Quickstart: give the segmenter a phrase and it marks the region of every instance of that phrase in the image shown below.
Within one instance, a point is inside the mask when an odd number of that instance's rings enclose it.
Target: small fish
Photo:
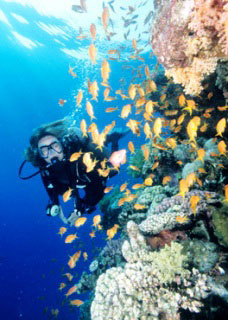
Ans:
[[[190,220],[189,219],[187,216],[182,216],[178,215],[177,217],[176,215],[176,221],[181,224],[186,223]]]
[[[202,148],[197,151],[198,155],[197,161],[198,160],[199,160],[203,162],[204,162],[204,158],[206,153],[204,149]]]
[[[66,202],[71,198],[71,194],[73,190],[74,189],[69,188],[65,193],[64,191],[63,197],[63,201]]]
[[[71,234],[66,237],[65,239],[65,243],[72,243],[77,237],[76,232],[75,234]]]
[[[156,117],[156,121],[155,119],[153,130],[155,134],[155,137],[160,137],[160,135],[162,131],[162,120],[159,116],[157,119]]]
[[[181,179],[179,182],[179,191],[180,191],[178,195],[180,195],[184,198],[187,191],[188,193],[189,189],[187,183],[185,179]]]
[[[196,214],[196,211],[197,205],[201,198],[199,197],[201,196],[194,195],[192,197],[191,195],[190,202],[191,208],[194,215]]]
[[[158,167],[159,163],[159,161],[156,161],[153,165],[151,169],[152,171],[156,169]]]
[[[219,120],[216,126],[216,130],[217,132],[216,136],[221,136],[222,138],[222,132],[223,134],[226,128],[226,118],[223,118]]]
[[[77,161],[80,157],[82,154],[82,152],[80,151],[78,152],[76,152],[71,155],[69,161],[72,162]]]
[[[67,298],[70,294],[71,295],[76,292],[77,288],[77,286],[75,285],[73,286],[69,289],[65,295]]]
[[[93,238],[95,237],[95,231],[93,229],[89,234],[90,237]]]
[[[216,108],[220,111],[226,111],[228,108],[228,106],[219,106]]]
[[[83,134],[83,138],[85,135],[85,137],[89,136],[87,134],[87,127],[86,122],[83,118],[80,123],[80,128]]]
[[[74,299],[76,300],[71,300],[70,303],[72,306],[77,306],[77,307],[81,306],[84,302],[82,300]]]
[[[66,284],[62,282],[61,281],[59,288],[59,290],[61,290],[66,287]]]
[[[224,200],[227,204],[228,202],[228,183],[227,186],[226,184],[224,188],[225,194],[225,200]]]
[[[83,98],[83,94],[82,90],[79,90],[76,100],[76,105],[79,106],[81,105],[81,102]]]
[[[148,148],[146,146],[146,149],[145,147],[143,151],[144,155],[144,159],[147,161],[149,158],[150,152]]]
[[[125,190],[126,188],[128,183],[127,182],[123,184],[120,186],[120,192],[126,191]]]
[[[111,187],[107,187],[104,189],[104,193],[109,193],[113,188],[113,186],[109,186]]]
[[[93,226],[96,227],[98,227],[96,226],[100,223],[101,219],[101,216],[99,215],[95,215],[93,218]]]
[[[213,95],[212,91],[211,93],[210,91],[207,96],[208,99],[211,99]]]
[[[144,186],[144,184],[134,184],[132,187],[133,190],[137,190],[137,189],[145,187]]]
[[[141,170],[137,167],[133,165],[130,165],[129,168],[135,171],[141,172]]]
[[[162,181],[163,186],[164,185],[171,181],[171,176],[165,176]]]
[[[90,33],[93,40],[94,42],[96,39],[96,26],[93,22],[90,26]]]
[[[75,227],[79,227],[83,225],[84,225],[85,221],[86,223],[87,218],[85,217],[80,217],[75,221],[74,225]]]
[[[227,152],[226,147],[227,147],[225,142],[223,140],[219,142],[218,145],[218,151],[219,151],[221,155],[226,155]]]
[[[88,256],[87,252],[83,252],[83,257],[85,262],[88,258]]]
[[[91,121],[94,119],[96,119],[94,115],[94,112],[92,104],[91,105],[90,101],[87,101],[86,106],[86,110],[91,119]]]
[[[146,139],[151,139],[152,138],[152,134],[150,126],[148,122],[146,122],[144,126],[144,132],[146,136]]]
[[[66,276],[68,280],[68,281],[72,281],[73,277],[70,273],[66,273],[62,275],[65,276]]]
[[[119,110],[118,107],[109,107],[111,108],[106,108],[105,112],[109,113]]]
[[[148,186],[152,186],[153,182],[152,177],[149,177],[144,180],[144,185]]]
[[[177,123],[179,125],[181,125],[183,123],[185,116],[185,114],[183,114],[178,118]]]
[[[204,174],[206,174],[207,173],[204,168],[198,168],[199,173]]]
[[[157,87],[155,82],[153,80],[149,80],[149,86],[152,91],[153,92],[157,91]]]
[[[128,105],[123,106],[120,117],[124,119],[126,119],[129,115],[131,112],[131,104],[126,104]]]
[[[59,98],[58,104],[62,107],[67,101],[68,100],[60,99]]]
[[[62,236],[67,230],[68,229],[64,227],[60,227],[58,234],[60,234]]]
[[[134,145],[132,141],[129,141],[128,144],[128,148],[133,155],[135,152],[135,150]]]
[[[165,140],[165,144],[172,149],[175,149],[177,144],[176,143],[176,139],[174,138],[168,138]]]
[[[101,20],[102,22],[103,27],[106,33],[107,33],[107,29],[109,20],[109,12],[108,7],[104,7],[102,14]]]
[[[137,202],[134,206],[134,209],[138,210],[142,210],[146,208],[146,206],[138,203]]]
[[[184,107],[184,106],[186,103],[186,99],[184,95],[182,93],[178,98],[179,105],[182,107]]]
[[[93,43],[92,43],[89,48],[89,56],[93,64],[97,63],[96,62],[97,49],[96,48]]]

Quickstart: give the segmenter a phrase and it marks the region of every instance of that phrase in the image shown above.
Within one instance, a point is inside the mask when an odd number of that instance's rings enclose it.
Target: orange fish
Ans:
[[[191,208],[193,212],[194,216],[196,213],[196,211],[197,205],[201,198],[198,196],[196,195],[194,196],[195,195],[191,196],[190,201]]]
[[[80,128],[83,134],[83,138],[85,135],[87,137],[88,136],[87,133],[87,127],[86,122],[83,118],[80,123]]]
[[[120,186],[120,192],[126,191],[125,190],[126,188],[128,183],[127,182],[123,184]]]
[[[67,101],[68,100],[60,99],[59,100],[58,104],[62,107]]]
[[[92,104],[88,101],[87,100],[86,106],[86,110],[91,119],[92,122],[92,119],[95,119],[93,108]]]
[[[108,7],[104,7],[102,14],[101,19],[105,32],[107,32],[107,30],[109,19],[109,12]]]
[[[119,150],[112,153],[110,158],[109,159],[109,163],[110,161],[112,165],[116,168],[117,168],[121,165],[119,164],[125,164],[127,160],[126,157],[126,150],[124,149],[120,150]]]
[[[69,281],[72,281],[73,277],[70,273],[66,273],[62,275],[67,277]]]
[[[76,262],[78,261],[81,255],[81,251],[80,250],[76,252],[72,257]]]
[[[151,186],[153,183],[152,177],[149,177],[144,180],[144,185],[149,186]]]
[[[148,148],[146,147],[143,151],[144,153],[144,157],[146,161],[149,159],[150,152]]]
[[[137,167],[133,165],[131,165],[128,167],[135,171],[141,172],[141,170]]]
[[[226,184],[224,188],[225,192],[225,200],[224,200],[227,204],[228,202],[228,183],[227,186]]]
[[[222,132],[223,134],[226,128],[226,118],[223,118],[219,120],[216,126],[216,130],[217,132],[216,136],[221,136],[222,138]]]
[[[179,105],[182,107],[185,105],[186,101],[186,99],[184,95],[182,93],[178,98]]]
[[[207,98],[210,99],[212,98],[213,94],[211,91],[209,94],[208,92]]]
[[[58,234],[60,234],[62,236],[67,230],[68,229],[64,227],[60,227]]]
[[[183,123],[185,116],[185,114],[183,114],[178,118],[177,123],[179,125],[181,125]]]
[[[204,162],[204,158],[206,153],[204,149],[200,148],[202,149],[200,149],[197,151],[198,155],[197,161],[198,160],[199,160],[203,162]]]
[[[149,80],[149,85],[150,89],[154,92],[157,91],[157,87],[155,82],[153,80]]]
[[[87,252],[83,252],[83,257],[85,262],[88,258],[88,256]]]
[[[129,141],[128,144],[128,149],[129,149],[131,153],[135,153],[135,150],[134,145],[132,141]]]
[[[73,256],[70,256],[70,258],[68,262],[68,266],[72,269],[76,266],[76,261]]]
[[[164,94],[160,97],[160,101],[163,102],[164,102],[164,101],[166,98],[166,94]]]
[[[190,187],[195,183],[196,179],[196,175],[193,171],[192,173],[188,174],[185,180],[187,184],[188,188]]]
[[[65,193],[64,191],[63,197],[63,201],[66,202],[71,198],[71,194],[73,190],[74,189],[69,188]]]
[[[134,209],[138,210],[142,210],[146,208],[146,206],[138,203],[137,202],[134,206]]]
[[[71,155],[69,160],[70,162],[77,161],[80,157],[82,154],[82,152],[80,151],[78,152],[76,152]]]
[[[93,229],[89,234],[90,237],[93,238],[95,237],[95,231]]]
[[[158,167],[159,163],[159,161],[156,161],[153,165],[151,170],[153,171],[154,170]]]
[[[145,72],[146,77],[149,78],[150,78],[150,71],[148,65],[146,65],[144,70]]]
[[[110,70],[111,72],[110,66],[107,60],[105,59],[102,61],[101,74],[103,81],[104,85],[105,83],[106,85],[109,78]]]
[[[132,187],[133,190],[137,190],[137,189],[145,187],[144,186],[144,184],[134,184]]]
[[[218,149],[221,155],[226,155],[227,152],[226,147],[227,147],[225,142],[223,140],[219,142],[218,145]]]
[[[146,139],[151,139],[152,138],[152,134],[150,126],[148,122],[146,122],[144,126],[144,132],[146,136]]]
[[[95,215],[93,218],[93,226],[96,227],[97,227],[101,220],[101,216],[99,215]]]
[[[186,192],[190,191],[189,190],[186,180],[182,179],[179,181],[179,191],[180,191],[178,195],[180,195],[184,198]]]
[[[75,234],[71,234],[66,237],[65,239],[65,243],[72,243],[77,237],[76,232]]]
[[[110,113],[115,111],[118,110],[118,107],[109,107],[111,108],[106,108],[105,112]]]
[[[171,148],[174,149],[176,148],[176,139],[172,138],[167,138],[165,141],[166,145]]]
[[[126,104],[128,105],[123,106],[120,117],[124,119],[126,119],[131,112],[131,104]]]
[[[155,137],[160,137],[160,135],[162,131],[162,120],[159,116],[158,118],[155,119],[157,120],[155,120],[153,129],[155,134]]]
[[[228,108],[228,106],[219,106],[216,108],[220,111],[226,111]]]
[[[204,168],[198,168],[199,173],[204,174],[206,174],[207,173]]]
[[[66,295],[67,298],[70,294],[71,295],[76,292],[77,288],[77,286],[75,285],[73,286],[69,289],[65,295]]]
[[[77,107],[78,106],[80,105],[83,98],[83,94],[82,90],[79,90],[76,100]]]
[[[93,22],[90,26],[90,32],[91,36],[94,41],[96,40],[96,26]]]
[[[77,306],[77,307],[81,306],[84,302],[80,300],[76,299],[75,300],[71,300],[70,303],[72,306]]]
[[[165,176],[162,181],[163,186],[164,185],[171,181],[171,176]]]
[[[104,189],[104,193],[109,193],[113,188],[113,186],[109,186],[111,187],[107,187]]]
[[[178,215],[177,217],[176,215],[176,221],[181,224],[185,223],[189,221],[189,218],[186,216],[182,216]]]
[[[59,288],[59,290],[61,290],[66,287],[66,284],[62,282],[61,281]]]
[[[89,56],[93,64],[97,63],[96,62],[96,58],[97,50],[94,45],[93,43],[92,43],[89,48]]]
[[[80,217],[75,221],[74,225],[75,227],[79,227],[83,225],[84,225],[85,221],[86,223],[87,218],[85,217]]]

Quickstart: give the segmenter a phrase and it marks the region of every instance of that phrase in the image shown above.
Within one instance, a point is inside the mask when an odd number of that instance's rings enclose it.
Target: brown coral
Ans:
[[[176,240],[177,239],[184,240],[186,237],[185,233],[182,231],[178,231],[162,230],[158,235],[150,237],[148,235],[146,238],[147,244],[148,244],[154,249],[161,248],[165,246],[165,244],[168,244],[170,247],[171,242]]]

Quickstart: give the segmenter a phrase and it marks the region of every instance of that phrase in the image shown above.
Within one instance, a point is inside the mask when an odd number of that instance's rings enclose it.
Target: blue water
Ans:
[[[0,137],[1,141],[1,163],[0,167],[1,187],[0,199],[1,207],[0,242],[0,319],[10,319],[37,320],[50,318],[50,309],[59,309],[59,319],[64,320],[78,319],[78,308],[71,309],[64,295],[65,291],[58,291],[59,283],[66,281],[62,274],[70,271],[67,264],[70,255],[77,250],[77,242],[70,244],[65,244],[63,239],[57,233],[62,224],[58,218],[50,218],[45,215],[45,209],[48,199],[39,175],[28,181],[23,181],[18,178],[18,169],[23,159],[23,150],[27,147],[32,130],[42,124],[57,120],[73,114],[78,124],[83,117],[89,122],[88,116],[83,108],[74,114],[74,97],[83,84],[86,90],[86,73],[88,62],[80,63],[59,50],[60,45],[52,40],[50,35],[41,32],[35,24],[31,22],[29,27],[17,21],[10,16],[10,12],[14,12],[25,17],[30,21],[38,20],[62,26],[58,19],[41,16],[31,7],[24,7],[19,4],[1,1],[0,8],[8,18],[16,31],[42,43],[46,45],[32,49],[28,49],[17,41],[11,34],[11,27],[0,20],[1,43],[0,47],[1,65],[0,95],[1,117]],[[85,243],[82,250],[88,252],[89,259],[84,263],[82,257],[72,274],[78,273],[78,280],[83,270],[88,270],[89,264],[96,253],[92,253],[93,249],[104,246],[104,234],[97,235],[92,241],[88,234],[91,230],[92,215],[78,233],[81,242]],[[117,105],[121,107],[129,101],[116,100],[112,103],[103,103],[103,87],[100,86],[99,102],[94,104],[96,123],[101,130],[113,120],[117,120],[117,126],[122,126],[126,123],[116,113],[108,114],[104,113],[105,108]],[[118,82],[120,78],[121,68],[125,62],[109,61],[112,70],[110,83],[114,91],[120,88]],[[121,184],[130,179],[126,174],[126,166],[122,166],[119,176],[113,178],[109,184]],[[88,77],[101,83],[100,70],[101,59],[94,74],[91,62]],[[78,78],[74,79],[68,73],[69,65],[77,65]],[[123,76],[126,82],[125,90],[131,82],[131,72],[127,68]],[[154,59],[149,59],[149,53],[142,54],[151,69],[155,63]],[[127,148],[127,142],[134,139],[133,135],[122,140],[120,147]],[[58,102],[60,98],[68,100],[64,107],[59,107]],[[81,42],[81,46],[89,47],[90,38]],[[143,63],[139,61],[129,61],[128,65],[136,66]],[[131,42],[128,41],[124,50],[131,52]],[[71,298],[84,300],[87,296],[75,295]],[[28,171],[33,173],[33,168],[29,167]],[[134,144],[140,144],[140,138]],[[98,208],[94,214],[100,214]],[[71,47],[76,44],[72,40]],[[45,315],[44,308],[48,308]],[[75,232],[73,227],[70,233]],[[65,209],[70,210],[70,205]]]

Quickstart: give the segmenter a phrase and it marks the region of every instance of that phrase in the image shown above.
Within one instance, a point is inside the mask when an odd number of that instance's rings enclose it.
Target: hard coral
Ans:
[[[228,48],[228,0],[171,0],[166,2],[166,5],[160,6],[158,8],[152,32],[152,47],[160,63],[163,64],[166,70],[166,76],[173,77],[175,83],[179,83],[183,85],[186,93],[196,95],[200,93],[203,88],[201,82],[206,76],[214,72],[219,59],[227,60]]]

